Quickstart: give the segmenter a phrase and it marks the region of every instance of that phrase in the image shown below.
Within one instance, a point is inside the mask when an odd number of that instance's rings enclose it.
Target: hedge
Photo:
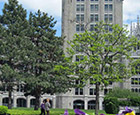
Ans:
[[[6,106],[0,106],[0,114],[6,114],[8,110],[8,107]]]
[[[119,106],[139,106],[140,104],[140,97],[128,97],[126,101],[124,100],[118,100],[120,99],[116,97],[112,97],[106,96],[104,99],[105,112],[109,114],[115,114],[119,112]]]

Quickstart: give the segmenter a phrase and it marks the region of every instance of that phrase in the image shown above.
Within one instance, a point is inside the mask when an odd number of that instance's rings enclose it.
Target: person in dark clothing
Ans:
[[[41,105],[41,114],[40,115],[44,114],[45,115],[45,99]]]

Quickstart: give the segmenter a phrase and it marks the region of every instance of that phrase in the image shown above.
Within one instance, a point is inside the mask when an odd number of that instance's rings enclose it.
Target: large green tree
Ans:
[[[27,27],[28,23],[26,19],[26,10],[22,8],[22,5],[19,5],[17,0],[8,0],[8,3],[5,3],[2,15],[0,15],[0,55],[0,59],[1,71],[0,80],[2,81],[1,85],[5,86],[5,83],[8,89],[9,95],[9,100],[8,107],[11,108],[12,108],[11,98],[12,96],[12,92],[19,81],[20,81],[18,71],[19,66],[21,66],[20,63],[21,57],[24,57],[23,53],[25,49],[28,44],[26,44],[30,41],[28,39],[24,37]],[[7,72],[9,73],[6,73]]]
[[[59,93],[64,92],[65,92],[69,89],[70,85],[68,84],[72,83],[67,80],[70,80],[68,76],[64,76],[59,72],[56,70],[54,70],[55,65],[60,64],[58,63],[65,64],[64,60],[63,45],[63,40],[65,40],[61,37],[57,37],[55,36],[56,32],[57,31],[53,29],[56,23],[52,17],[53,16],[48,16],[48,14],[40,11],[39,9],[38,12],[34,14],[32,13],[30,13],[29,20],[29,28],[27,36],[31,40],[35,47],[33,53],[34,51],[34,55],[28,57],[29,60],[24,62],[23,65],[24,68],[22,69],[25,74],[24,73],[25,78],[24,80],[26,84],[25,87],[26,96],[27,95],[32,95],[36,97],[35,108],[33,109],[37,110],[39,107],[39,100],[42,94],[43,95],[45,93],[53,94],[59,92]]]
[[[26,17],[27,17],[27,13],[25,9],[21,6],[23,5],[19,5],[17,0],[8,0],[8,3],[5,3],[4,6],[2,15],[0,17],[0,22],[6,30],[6,34],[9,35],[9,34],[13,36],[20,36],[25,35],[26,31],[27,32],[26,30],[28,26],[28,23]]]
[[[30,12],[29,20],[26,19],[26,10],[22,8],[22,6],[18,4],[18,0],[9,0],[4,6],[3,13],[0,17],[0,60],[1,70],[0,79],[3,85],[10,85],[7,87],[10,87],[9,98],[11,100],[12,91],[14,90],[14,86],[18,84],[18,82],[24,81],[25,89],[25,95],[31,95],[36,97],[36,101],[35,108],[37,110],[39,106],[39,99],[44,93],[48,93],[52,94],[56,93],[65,92],[73,85],[72,82],[73,80],[70,79],[69,76],[64,76],[63,71],[58,71],[54,69],[55,65],[60,64],[66,65],[64,60],[63,47],[63,38],[55,36],[56,30],[53,29],[56,23],[56,22],[52,16],[48,16],[48,14],[40,11],[34,14]],[[11,105],[11,101],[9,101],[9,105]],[[11,106],[8,107],[11,108]]]
[[[67,59],[70,67],[71,64],[71,67],[70,69],[69,69],[65,67],[65,69],[69,71],[71,69],[71,74],[70,72],[68,72],[68,73],[74,76],[85,83],[86,84],[89,79],[91,83],[95,84],[96,96],[96,109],[95,114],[98,115],[99,99],[99,94],[101,87],[107,86],[111,82],[119,82],[131,76],[131,68],[130,70],[131,56],[130,58],[131,53],[129,52],[133,51],[134,46],[138,43],[136,38],[127,36],[128,33],[125,28],[118,27],[120,26],[118,25],[113,25],[105,24],[101,22],[94,27],[94,31],[88,32],[90,31],[85,31],[84,33],[76,34],[75,35],[73,40],[69,41],[70,47],[69,47],[67,52],[68,56]],[[108,31],[108,27],[112,28],[112,32]]]

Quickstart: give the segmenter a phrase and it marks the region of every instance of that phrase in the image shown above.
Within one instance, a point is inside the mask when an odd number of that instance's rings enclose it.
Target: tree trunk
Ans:
[[[7,89],[9,90],[8,93],[8,100],[9,98],[8,103],[8,109],[12,109],[12,93],[11,88]]]
[[[98,115],[99,107],[99,90],[100,92],[99,87],[100,86],[99,83],[96,83],[96,100],[95,111],[95,115]]]
[[[38,110],[40,106],[40,99],[39,101],[40,97],[38,96],[36,96],[35,105],[34,110]]]

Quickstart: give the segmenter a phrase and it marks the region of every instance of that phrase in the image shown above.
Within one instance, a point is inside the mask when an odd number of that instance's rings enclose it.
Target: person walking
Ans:
[[[45,103],[45,109],[47,113],[47,115],[51,115],[49,114],[50,108],[50,106],[49,99],[45,99],[48,101]]]
[[[41,105],[41,114],[40,115],[44,114],[45,115],[45,101],[44,99]]]

